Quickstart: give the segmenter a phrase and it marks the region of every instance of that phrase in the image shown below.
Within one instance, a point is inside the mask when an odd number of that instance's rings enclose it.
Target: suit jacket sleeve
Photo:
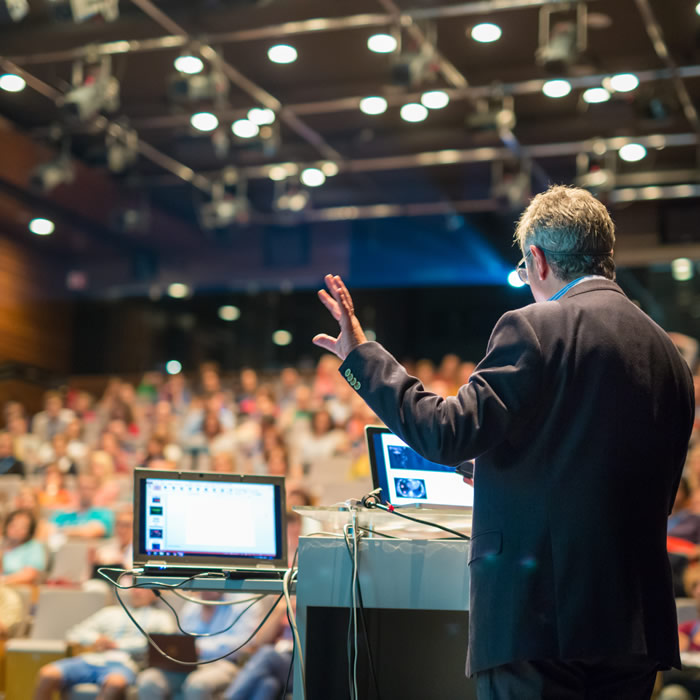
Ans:
[[[504,315],[493,330],[486,353],[467,384],[461,387],[456,397],[443,398],[426,390],[417,378],[410,376],[395,358],[376,342],[363,343],[352,351],[339,370],[388,428],[428,460],[447,465],[455,465],[479,455],[502,442],[513,428],[529,415],[537,397],[543,371],[543,364],[539,341],[532,327],[522,313],[515,311]]]

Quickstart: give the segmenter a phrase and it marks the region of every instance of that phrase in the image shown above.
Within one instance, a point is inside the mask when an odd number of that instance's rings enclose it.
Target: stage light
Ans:
[[[387,108],[387,101],[385,98],[378,96],[371,96],[362,99],[360,102],[360,110],[364,113],[370,115],[376,115],[384,113]]]
[[[20,92],[26,87],[26,81],[21,76],[13,74],[5,74],[0,77],[0,89],[4,90],[4,91],[13,93]]]
[[[290,211],[299,212],[306,208],[310,202],[310,197],[308,192],[304,190],[301,190],[288,196],[287,207]]]
[[[292,341],[292,334],[286,330],[281,329],[275,331],[272,335],[272,339],[274,344],[280,346],[285,346],[289,345]]]
[[[199,74],[204,69],[204,63],[201,58],[193,55],[182,55],[175,59],[174,64],[175,69],[182,73],[189,75]]]
[[[274,110],[267,108],[253,108],[249,110],[247,117],[249,121],[258,126],[268,125],[274,123],[276,116]]]
[[[229,322],[237,321],[240,317],[241,313],[239,308],[235,306],[231,305],[222,305],[218,310],[218,315],[220,319]]]
[[[618,152],[621,159],[627,162],[636,162],[642,160],[647,154],[647,150],[643,145],[635,143],[630,143],[621,147]]]
[[[688,281],[692,279],[694,275],[694,270],[692,261],[687,258],[678,258],[671,261],[671,270],[673,279],[677,281]]]
[[[398,43],[396,38],[389,34],[376,34],[369,37],[367,41],[367,45],[370,51],[377,53],[391,53],[396,50]]]
[[[239,119],[233,123],[231,129],[234,135],[240,138],[245,139],[253,138],[258,135],[260,130],[258,125],[247,119]]]
[[[171,375],[175,375],[179,374],[182,370],[182,366],[180,362],[176,360],[171,360],[166,363],[166,370],[167,374]]]
[[[610,87],[617,92],[630,92],[637,88],[639,84],[639,80],[635,74],[628,73],[614,75],[609,80]]]
[[[268,49],[268,57],[272,62],[280,64],[288,64],[293,62],[296,60],[298,55],[296,50],[293,46],[282,44],[273,46]]]
[[[268,176],[271,180],[276,181],[281,181],[285,180],[288,176],[287,169],[283,166],[277,165],[275,166],[271,166],[268,172]]]
[[[339,173],[339,169],[336,163],[331,161],[328,161],[322,164],[321,169],[323,173],[327,177],[333,177]]]
[[[593,87],[585,90],[582,96],[584,101],[589,104],[603,103],[609,100],[611,96],[608,90],[603,87]]]
[[[46,163],[40,165],[31,173],[29,184],[32,189],[44,193],[48,193],[56,187],[60,185],[71,183],[74,179],[75,175],[73,165],[69,157],[62,155],[55,159]]]
[[[525,286],[525,283],[521,280],[517,271],[513,270],[508,274],[508,278],[507,278],[509,285],[515,288],[519,288]]]
[[[119,0],[51,0],[47,4],[56,20],[61,21],[71,21],[79,23],[97,16],[101,17],[104,21],[109,22],[115,21],[119,16]]]
[[[449,104],[450,99],[447,93],[441,90],[434,90],[423,93],[421,97],[421,101],[422,105],[430,109],[441,109],[445,107]]]
[[[192,115],[190,119],[190,123],[194,129],[204,132],[209,132],[215,130],[219,125],[219,120],[213,113],[207,112],[200,112]]]
[[[230,87],[229,80],[218,70],[214,69],[206,74],[198,74],[190,75],[179,72],[174,73],[170,78],[168,89],[168,97],[175,102],[186,103],[198,103],[204,101],[221,101],[228,93]]]
[[[325,174],[319,168],[306,168],[301,172],[300,179],[303,184],[309,187],[317,187],[323,185],[326,179]]]
[[[171,298],[180,299],[187,297],[190,291],[188,285],[181,283],[173,283],[168,286],[167,291],[168,294]]]
[[[696,6],[695,10],[698,15],[700,15],[700,1]]]
[[[542,91],[547,97],[554,98],[559,98],[567,96],[571,91],[571,85],[568,80],[560,79],[555,79],[553,80],[549,80],[544,83],[542,87]]]
[[[29,4],[27,0],[0,0],[0,24],[4,23],[8,20],[14,22],[19,22],[28,14],[29,8]]]
[[[471,31],[471,37],[476,41],[482,43],[490,43],[496,41],[502,37],[502,30],[498,25],[491,23],[481,23],[474,26]]]
[[[28,226],[30,231],[35,234],[43,236],[50,235],[54,232],[55,228],[53,221],[45,218],[35,218],[30,221]]]
[[[428,117],[428,109],[420,103],[409,103],[401,107],[400,116],[406,121],[414,123],[423,121]]]

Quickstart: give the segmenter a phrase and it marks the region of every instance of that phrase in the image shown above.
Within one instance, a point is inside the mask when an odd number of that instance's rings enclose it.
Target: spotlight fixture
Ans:
[[[298,56],[296,49],[292,45],[278,44],[280,45],[275,45],[269,48],[267,53],[270,61],[279,64],[288,64],[294,62]]]
[[[317,187],[323,185],[326,179],[326,175],[318,168],[311,167],[303,170],[300,175],[300,179],[303,184],[309,187]]]
[[[47,193],[60,185],[71,183],[74,179],[75,175],[72,162],[69,155],[63,154],[56,158],[35,168],[30,177],[29,183],[31,188],[36,191],[43,193]]]
[[[629,92],[635,90],[639,84],[639,80],[636,75],[629,73],[624,73],[615,75],[609,78],[609,84],[612,89],[617,92]]]
[[[66,121],[83,123],[88,121],[102,112],[110,113],[115,111],[119,108],[120,86],[119,81],[111,74],[111,59],[108,55],[101,59],[99,64],[88,66],[85,70],[83,79],[63,96],[61,109]],[[78,72],[83,73],[83,66],[78,66]]]
[[[15,22],[20,22],[27,14],[29,9],[29,5],[27,0],[0,0],[0,24],[8,21]]]
[[[516,117],[514,109],[514,100],[511,95],[505,96],[494,95],[490,100],[483,99],[476,102],[476,110],[468,114],[465,120],[465,125],[469,130],[478,131],[498,131],[502,129],[512,130],[516,124]]]
[[[44,218],[34,218],[29,222],[28,227],[30,231],[36,235],[44,236],[51,235],[55,230],[55,226],[52,220]]]
[[[326,177],[333,177],[338,174],[339,170],[338,165],[334,162],[328,161],[322,164],[321,169],[323,173]]]
[[[397,39],[393,36],[389,34],[376,34],[369,37],[367,41],[367,45],[370,51],[377,53],[391,53],[395,51],[398,45]]]
[[[609,91],[604,87],[593,87],[584,91],[582,98],[587,104],[594,104],[606,102],[610,99],[611,96]]]
[[[239,138],[244,139],[248,139],[253,138],[260,133],[260,129],[258,125],[247,119],[239,119],[232,124],[231,129],[232,133]]]
[[[236,185],[236,194],[231,194],[226,191],[223,182],[213,183],[211,200],[200,205],[198,211],[199,221],[203,229],[210,231],[224,229],[234,224],[245,224],[249,221],[250,209],[250,203],[246,195],[246,182],[239,179]]]
[[[175,375],[179,374],[182,370],[182,365],[179,361],[175,360],[171,360],[166,363],[166,367],[165,367],[167,375]]]
[[[213,113],[207,112],[199,112],[194,114],[190,118],[190,122],[191,126],[199,131],[208,132],[215,130],[219,125],[219,120]]]
[[[249,110],[247,117],[249,121],[258,126],[268,125],[274,123],[276,116],[274,110],[267,108],[253,108]]]
[[[414,87],[426,80],[430,71],[431,64],[429,56],[422,52],[406,52],[394,57],[391,68],[391,84],[407,88]]]
[[[202,72],[204,68],[204,63],[200,57],[189,54],[184,54],[175,59],[174,64],[175,69],[181,73],[189,75],[194,75]]]
[[[187,297],[189,295],[190,291],[189,287],[183,283],[173,283],[168,286],[167,291],[168,294],[171,298],[180,299]]]
[[[400,117],[406,121],[414,123],[424,121],[428,115],[428,110],[424,105],[417,103],[409,103],[402,106],[400,112]]]
[[[219,70],[213,70],[206,74],[197,74],[189,75],[185,73],[177,72],[171,77],[168,87],[168,97],[175,102],[185,103],[222,100],[229,91],[229,82]]]
[[[700,15],[700,3],[699,1],[695,8],[696,14]]]
[[[538,48],[535,55],[537,63],[542,66],[551,74],[557,75],[566,74],[570,68],[579,62],[584,56],[587,46],[588,17],[586,2],[576,3],[576,18],[568,17],[560,21],[552,22],[552,15],[570,14],[570,10],[566,8],[561,10],[549,5],[542,7],[539,14],[539,31]]]
[[[502,30],[498,25],[491,23],[481,23],[474,26],[471,31],[471,36],[473,40],[482,43],[489,43],[494,42],[501,38],[502,34]]]
[[[364,113],[370,115],[378,115],[384,113],[387,109],[388,104],[386,99],[384,97],[376,96],[370,96],[360,100],[360,110]]]
[[[123,174],[137,162],[139,153],[138,147],[139,143],[138,135],[135,130],[127,127],[121,126],[107,132],[106,139],[106,153],[108,169],[115,174]]]
[[[224,305],[218,308],[218,317],[222,320],[229,322],[237,321],[240,318],[241,312],[239,308],[233,305]]]
[[[268,176],[271,180],[278,182],[279,181],[284,181],[288,176],[287,170],[282,166],[277,165],[269,167]]]
[[[21,92],[26,86],[26,81],[21,76],[13,74],[5,74],[0,77],[0,89],[11,93]]]
[[[421,101],[422,105],[430,109],[441,109],[445,107],[449,104],[450,99],[447,93],[441,90],[434,90],[432,91],[424,92],[421,97]]]
[[[51,0],[48,4],[55,19],[59,21],[80,23],[89,19],[95,18],[99,18],[107,22],[115,21],[119,16],[119,0]]]
[[[621,159],[627,162],[637,162],[643,159],[647,154],[647,150],[643,145],[635,143],[628,143],[620,148],[618,152]]]
[[[568,80],[560,79],[556,79],[552,80],[548,80],[543,84],[542,89],[543,94],[551,98],[561,98],[567,96],[571,91],[571,85]]]
[[[673,279],[677,281],[688,281],[692,279],[694,275],[694,269],[692,261],[687,258],[677,258],[671,261],[671,270]]]

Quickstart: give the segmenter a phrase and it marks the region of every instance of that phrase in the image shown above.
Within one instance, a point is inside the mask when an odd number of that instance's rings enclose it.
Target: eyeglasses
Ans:
[[[530,284],[529,280],[528,271],[526,266],[526,262],[527,256],[531,255],[531,252],[528,250],[523,257],[516,267],[516,271],[520,280],[525,284],[528,285]]]
[[[604,252],[591,251],[591,252],[578,251],[572,252],[565,252],[553,251],[537,246],[543,253],[560,256],[581,256],[602,257],[614,254],[612,250]],[[519,278],[523,283],[528,285],[530,284],[526,262],[527,257],[532,254],[529,249],[515,268]]]

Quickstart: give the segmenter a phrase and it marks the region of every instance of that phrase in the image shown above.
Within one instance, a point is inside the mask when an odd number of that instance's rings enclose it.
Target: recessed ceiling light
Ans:
[[[400,112],[402,119],[409,122],[420,122],[426,119],[428,115],[428,109],[420,103],[409,103],[402,106]]]
[[[370,51],[377,53],[390,53],[396,50],[398,43],[396,38],[389,34],[376,34],[369,37],[367,41],[367,45]]]
[[[613,90],[620,92],[629,92],[635,89],[639,84],[639,80],[636,75],[629,73],[625,73],[621,74],[615,75],[610,78],[609,83]]]
[[[218,310],[218,315],[220,319],[226,321],[231,322],[235,321],[240,318],[241,313],[239,308],[233,305],[222,305]]]
[[[567,80],[561,79],[555,79],[553,80],[549,80],[544,83],[542,87],[542,92],[547,96],[551,98],[559,98],[564,97],[571,92],[571,85]]]
[[[423,93],[421,97],[421,103],[426,107],[430,109],[441,109],[445,107],[449,104],[450,99],[447,93],[441,90],[435,90]]]
[[[273,124],[276,117],[274,110],[267,108],[251,108],[248,113],[248,120],[259,126]]]
[[[35,234],[44,236],[52,234],[54,232],[55,228],[53,221],[45,218],[35,218],[30,221],[28,226],[30,231]]]
[[[471,37],[476,41],[482,43],[490,43],[498,40],[502,35],[502,30],[498,25],[491,23],[481,23],[474,26],[471,31]]]
[[[694,274],[693,262],[687,258],[679,258],[672,260],[671,265],[672,276],[675,281],[687,281],[693,278]]]
[[[213,113],[207,112],[200,112],[192,115],[190,119],[191,126],[202,132],[207,132],[215,130],[219,124],[219,120]]]
[[[271,180],[276,181],[283,181],[288,177],[288,173],[285,167],[280,165],[274,165],[276,166],[271,166],[268,172],[268,176]]]
[[[297,58],[298,55],[296,50],[293,46],[282,44],[273,46],[268,49],[268,57],[272,62],[280,64],[288,64],[294,62]]]
[[[258,125],[247,119],[241,119],[233,122],[231,129],[235,136],[243,139],[252,138],[258,135],[259,131]]]
[[[324,175],[328,177],[333,177],[338,174],[339,170],[338,165],[334,162],[328,161],[322,164],[321,169]]]
[[[178,299],[185,298],[189,293],[189,288],[186,284],[180,283],[173,283],[168,286],[167,292],[170,297]]]
[[[300,179],[303,184],[309,187],[317,187],[325,183],[326,178],[325,174],[319,168],[305,168],[300,175]]]
[[[292,211],[298,212],[303,210],[308,204],[310,199],[309,193],[305,190],[294,193],[288,197],[288,208]]]
[[[21,76],[14,74],[5,74],[0,77],[0,89],[9,92],[21,92],[26,86],[26,81]]]
[[[696,6],[695,10],[698,15],[700,15],[700,1]]]
[[[362,99],[360,102],[360,110],[364,113],[370,115],[376,115],[384,113],[387,108],[387,101],[385,98],[378,96],[371,96]]]
[[[636,162],[642,160],[647,154],[647,150],[643,145],[635,143],[630,143],[621,147],[618,152],[621,159],[628,162]]]
[[[280,346],[285,346],[289,345],[292,341],[292,335],[289,331],[280,329],[275,331],[272,335],[272,339],[274,344]]]
[[[608,101],[611,96],[608,90],[603,87],[593,87],[585,90],[582,96],[584,101],[589,104],[602,103]]]
[[[174,64],[175,69],[185,74],[192,75],[200,73],[204,67],[204,63],[199,57],[192,55],[183,55],[175,59]]]
[[[180,362],[176,360],[171,360],[166,363],[166,373],[170,375],[174,375],[179,374],[182,370],[182,366]]]

